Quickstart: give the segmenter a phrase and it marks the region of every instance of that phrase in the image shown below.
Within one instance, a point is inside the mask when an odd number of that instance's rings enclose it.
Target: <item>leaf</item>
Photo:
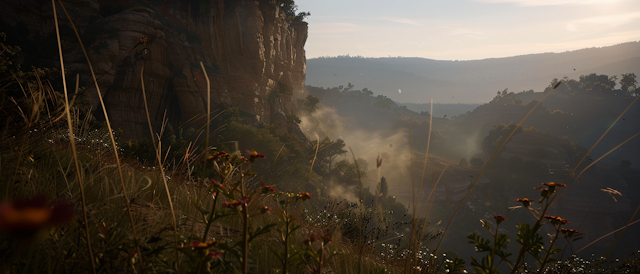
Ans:
[[[487,220],[481,219],[480,222],[481,222],[483,227],[489,230],[490,230],[491,226],[490,224]]]

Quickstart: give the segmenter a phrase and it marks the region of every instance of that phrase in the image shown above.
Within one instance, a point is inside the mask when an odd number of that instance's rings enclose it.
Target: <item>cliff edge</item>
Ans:
[[[204,63],[211,85],[211,106],[234,106],[256,117],[254,122],[267,124],[272,123],[284,130],[292,130],[285,115],[290,112],[292,96],[303,89],[306,66],[304,47],[308,32],[307,23],[296,20],[284,12],[274,0],[213,0],[205,1],[151,0],[76,0],[64,1],[66,9],[79,30],[93,66],[113,127],[123,130],[123,139],[141,139],[149,136],[142,94],[140,75],[143,66],[145,87],[154,129],[158,131],[165,115],[172,125],[179,125],[200,117],[198,123],[203,123],[207,105],[207,84],[200,62]],[[0,2],[0,32],[6,32],[9,39],[14,38],[27,56],[26,64],[42,66],[59,67],[56,58],[57,47],[51,2],[35,0],[9,0]],[[66,68],[69,75],[79,74],[97,116],[102,116],[89,68],[69,22],[61,7],[57,4]]]

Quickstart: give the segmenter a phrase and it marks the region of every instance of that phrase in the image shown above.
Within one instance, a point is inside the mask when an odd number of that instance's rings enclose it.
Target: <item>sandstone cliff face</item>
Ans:
[[[206,113],[207,99],[206,78],[199,62],[204,63],[211,85],[211,107],[221,104],[235,106],[255,117],[254,122],[273,123],[282,129],[292,131],[285,115],[290,112],[292,96],[303,88],[306,67],[304,45],[307,38],[307,23],[300,21],[292,21],[281,11],[274,1],[230,0],[192,1],[164,0],[149,1],[127,0],[65,0],[65,6],[79,29],[94,68],[113,126],[123,130],[123,139],[139,139],[149,136],[142,96],[140,75],[144,66],[144,84],[154,127],[157,131],[165,115],[174,126],[200,117],[199,124]],[[28,41],[38,41],[40,47],[56,48],[55,40],[51,39],[55,32],[51,2],[32,0],[22,1],[10,0],[0,3],[3,28],[24,28]],[[67,69],[71,75],[79,73],[97,114],[101,112],[88,67],[64,13],[58,4],[58,17],[61,21],[61,31]],[[49,57],[51,66],[56,63],[54,55]],[[146,43],[141,43],[142,37],[147,37]]]

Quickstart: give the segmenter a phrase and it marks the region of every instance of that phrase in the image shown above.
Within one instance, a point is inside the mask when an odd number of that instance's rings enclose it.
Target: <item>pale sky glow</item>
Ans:
[[[418,57],[446,60],[462,60],[492,58],[544,52],[559,52],[584,48],[605,46],[640,40],[640,0],[397,0],[393,1],[367,0],[296,0],[299,10],[312,12],[309,18],[309,36],[306,47],[307,58],[342,55],[377,57],[397,56]]]

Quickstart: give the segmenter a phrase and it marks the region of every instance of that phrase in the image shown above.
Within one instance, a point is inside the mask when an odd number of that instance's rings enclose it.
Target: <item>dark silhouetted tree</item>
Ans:
[[[615,80],[617,79],[617,76],[610,77],[606,75],[598,75],[592,72],[592,74],[580,76],[580,90],[588,93],[602,95],[613,95],[614,88],[616,84]]]
[[[334,142],[327,138],[320,143],[320,148],[317,154],[317,165],[322,171],[329,172],[333,167],[333,162],[338,156],[346,154],[347,152],[344,148],[346,143],[341,139],[336,139]],[[316,143],[312,141],[312,143],[315,147]]]
[[[313,113],[318,109],[318,105],[320,101],[319,98],[312,95],[308,95],[305,99],[299,99],[298,102],[301,108],[307,112],[308,114],[312,114]]]
[[[621,88],[622,91],[629,95],[633,94],[637,94],[636,87],[637,82],[636,79],[636,75],[633,73],[627,73],[621,75],[622,79],[620,80]]]
[[[335,170],[339,172],[341,182],[347,185],[355,185],[359,184],[358,179],[366,178],[366,173],[365,171],[368,166],[365,159],[359,158],[357,160],[357,166],[355,163],[351,162],[347,159],[342,160],[336,163]]]

